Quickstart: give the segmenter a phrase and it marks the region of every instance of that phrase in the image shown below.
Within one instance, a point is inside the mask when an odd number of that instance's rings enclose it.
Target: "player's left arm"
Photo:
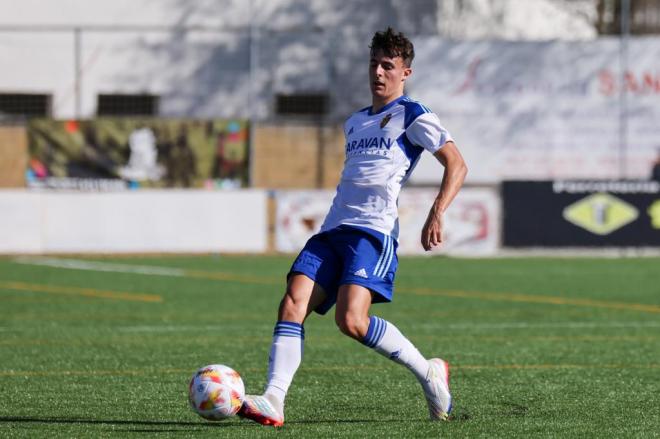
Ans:
[[[421,233],[421,243],[424,249],[428,251],[439,245],[442,241],[443,223],[443,214],[457,194],[462,186],[467,172],[467,167],[463,158],[458,149],[453,141],[448,141],[433,154],[444,167],[444,172],[439,192],[429,212],[428,216]]]

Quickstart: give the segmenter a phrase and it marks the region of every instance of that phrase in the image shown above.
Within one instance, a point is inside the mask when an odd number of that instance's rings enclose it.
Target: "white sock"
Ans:
[[[269,358],[269,364],[267,382],[264,394],[269,400],[275,404],[277,409],[283,411],[284,400],[289,387],[298,368],[301,363],[303,354],[304,329],[302,325],[292,322],[278,321],[275,327]]]
[[[382,355],[399,364],[406,366],[415,376],[423,386],[427,383],[427,377],[429,369],[429,364],[426,359],[410,341],[393,324],[375,316],[371,316],[368,332],[363,341],[365,345],[372,348]]]

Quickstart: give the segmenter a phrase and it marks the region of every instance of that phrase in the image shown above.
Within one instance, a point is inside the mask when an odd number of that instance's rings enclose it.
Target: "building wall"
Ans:
[[[344,155],[343,132],[341,126],[330,126],[322,128],[300,123],[290,123],[286,124],[269,124],[257,125],[254,130],[255,136],[253,144],[252,166],[253,186],[260,188],[294,189],[315,188],[333,188],[337,185],[343,165]]]
[[[347,113],[369,102],[366,61],[369,41],[374,31],[390,25],[410,35],[461,38],[588,38],[596,35],[585,17],[574,12],[574,3],[551,0],[483,2],[474,0],[454,1],[430,0],[356,0],[349,2],[318,0],[199,0],[194,2],[182,0],[141,1],[117,0],[90,0],[24,1],[0,0],[0,59],[11,60],[11,68],[0,70],[0,92],[44,93],[53,95],[53,116],[57,118],[88,118],[96,115],[96,100],[99,93],[160,94],[160,114],[169,117],[248,117],[258,120],[270,119],[274,112],[274,96],[279,93],[329,93],[333,101],[331,119],[338,121]],[[539,26],[520,26],[522,6],[532,3],[543,12],[544,31],[539,33],[522,32]],[[585,10],[596,0],[579,0]],[[517,30],[503,33],[502,28]],[[486,23],[500,23],[493,27]]]
[[[27,146],[27,137],[25,128],[21,126],[0,126],[0,188],[16,188],[25,187],[25,172],[27,168],[28,159]]]

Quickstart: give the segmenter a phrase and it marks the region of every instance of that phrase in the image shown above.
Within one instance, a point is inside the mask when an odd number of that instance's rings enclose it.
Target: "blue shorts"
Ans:
[[[314,235],[308,241],[292,265],[287,278],[296,273],[302,273],[323,287],[326,294],[326,300],[314,310],[320,314],[325,314],[336,303],[338,287],[345,284],[356,284],[365,287],[375,293],[371,302],[391,302],[393,294],[393,285],[398,262],[396,251],[398,244],[392,237],[370,229],[343,225],[334,229]]]

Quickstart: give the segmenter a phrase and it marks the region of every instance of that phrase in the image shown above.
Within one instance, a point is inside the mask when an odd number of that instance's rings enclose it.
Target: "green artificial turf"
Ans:
[[[375,305],[371,312],[396,324],[427,357],[440,356],[451,363],[451,387],[455,402],[450,423],[430,423],[420,386],[408,371],[339,333],[331,316],[312,315],[306,324],[305,357],[288,394],[285,427],[277,430],[235,418],[218,423],[206,422],[191,411],[187,402],[187,383],[198,366],[222,362],[241,372],[248,392],[259,393],[264,385],[271,335],[291,256],[220,256],[201,257],[65,258],[0,259],[0,437],[529,437],[658,437],[660,433],[660,259],[513,258],[499,259],[401,258],[394,303]],[[73,259],[99,264],[64,268],[55,267]],[[146,273],[145,266],[165,267],[169,270]]]

